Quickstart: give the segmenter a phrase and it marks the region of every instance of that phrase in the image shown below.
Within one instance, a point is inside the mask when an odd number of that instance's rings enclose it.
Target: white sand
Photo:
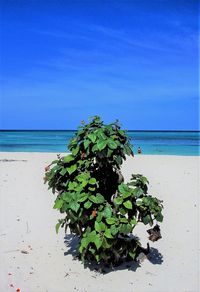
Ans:
[[[64,255],[68,250],[64,242],[64,232],[62,228],[57,236],[54,229],[57,219],[62,217],[57,211],[52,209],[54,197],[43,182],[44,167],[56,158],[56,154],[38,153],[0,153],[0,159],[16,159],[20,161],[7,162],[0,161],[0,288],[0,292],[15,291],[18,287],[23,292],[45,292],[88,291],[92,292],[99,291],[151,291],[155,292],[167,291],[178,292],[199,291],[198,286],[199,275],[198,271],[199,263],[199,245],[198,238],[199,234],[198,211],[199,202],[198,185],[198,157],[164,156],[137,156],[133,159],[129,158],[123,166],[123,172],[126,178],[129,178],[131,173],[141,173],[147,176],[150,181],[150,194],[158,197],[164,201],[164,221],[161,225],[161,229],[163,238],[158,242],[150,243],[155,255],[163,255],[157,258],[153,258],[154,264],[145,259],[138,268],[134,263],[131,270],[120,268],[105,275],[99,275],[94,271],[84,268],[80,261],[73,259],[71,254]],[[140,227],[137,232],[144,242],[148,242],[147,233],[140,234]],[[29,251],[24,255],[21,250]],[[10,287],[11,283],[15,288]]]

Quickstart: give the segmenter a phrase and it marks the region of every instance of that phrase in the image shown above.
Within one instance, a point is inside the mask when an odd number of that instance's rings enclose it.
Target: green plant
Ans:
[[[59,220],[56,226],[56,231],[58,232],[59,227],[69,227],[70,231],[80,237],[79,250],[80,256],[82,260],[95,261],[98,263],[105,263],[114,265],[119,263],[123,260],[135,260],[140,252],[144,250],[141,246],[138,238],[133,236],[132,231],[139,222],[152,225],[155,219],[160,222],[163,220],[162,211],[162,203],[158,199],[148,195],[148,180],[142,175],[132,175],[130,183],[125,183],[120,168],[127,155],[133,155],[129,139],[125,131],[121,130],[120,125],[116,122],[105,126],[99,117],[95,116],[89,124],[82,123],[74,137],[69,144],[70,154],[64,157],[58,156],[58,159],[54,161],[46,168],[45,179],[53,193],[57,195],[55,202],[54,207],[64,214],[64,218]]]

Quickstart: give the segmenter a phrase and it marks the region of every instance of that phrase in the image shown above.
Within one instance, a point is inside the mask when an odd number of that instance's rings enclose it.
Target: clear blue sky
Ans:
[[[150,0],[109,0],[105,1],[65,0],[44,1],[0,0],[1,8],[1,68],[0,129],[74,129],[79,125],[80,121],[97,114],[102,116],[105,122],[110,122],[118,118],[125,129],[198,130],[198,0],[192,0]]]

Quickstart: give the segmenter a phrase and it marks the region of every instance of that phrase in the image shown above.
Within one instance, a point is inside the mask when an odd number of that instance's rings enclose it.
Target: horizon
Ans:
[[[0,132],[21,132],[37,132],[42,131],[40,132],[47,131],[52,131],[71,132],[75,132],[78,130],[76,129],[30,129],[0,129]],[[141,130],[125,129],[121,129],[128,132],[200,132],[200,130],[168,130]]]
[[[115,0],[111,1],[67,1],[62,0],[56,1],[16,1],[9,0],[0,4],[2,13],[1,24],[1,97],[0,102],[1,106],[0,131],[30,130],[37,131],[75,129],[81,120],[87,120],[89,116],[100,115],[106,124],[117,118],[128,131],[199,131],[198,53],[198,23],[199,7],[197,1],[154,0],[150,2],[146,0],[132,1]]]

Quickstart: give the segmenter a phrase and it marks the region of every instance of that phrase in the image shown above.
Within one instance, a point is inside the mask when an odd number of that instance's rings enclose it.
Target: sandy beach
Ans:
[[[84,267],[80,261],[73,259],[69,246],[67,246],[63,228],[57,236],[54,225],[61,216],[53,207],[54,197],[43,183],[44,167],[56,158],[56,153],[12,153],[0,152],[0,159],[0,287],[2,292],[21,290],[19,292],[64,292],[79,291],[83,292],[106,291],[133,292],[131,291],[176,292],[199,292],[199,222],[199,157],[189,156],[137,156],[133,158],[128,158],[124,164],[122,170],[126,180],[130,179],[131,173],[142,173],[150,180],[149,193],[164,201],[164,221],[161,225],[162,240],[154,243],[150,242],[151,252],[149,259],[145,259],[139,264],[134,263],[128,268],[124,265],[103,275]],[[148,241],[148,235],[143,227],[138,227],[134,232],[141,238],[145,245]]]

